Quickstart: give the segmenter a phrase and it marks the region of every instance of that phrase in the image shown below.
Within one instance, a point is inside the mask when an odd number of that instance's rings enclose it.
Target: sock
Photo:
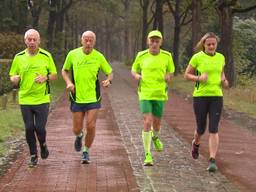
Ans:
[[[40,144],[40,146],[41,148],[46,146],[46,142],[42,143],[44,144]]]
[[[83,152],[85,152],[89,153],[89,148],[86,146],[83,147]]]
[[[150,150],[151,146],[152,132],[153,131],[149,131],[147,132],[143,131],[142,133],[142,137],[144,146],[144,150],[145,154],[147,153],[151,153]]]
[[[159,136],[159,132],[161,131],[157,131],[153,129],[152,133],[153,131],[153,138],[158,138]]]
[[[83,138],[83,132],[81,130],[80,134],[76,135],[81,138],[82,136]]]

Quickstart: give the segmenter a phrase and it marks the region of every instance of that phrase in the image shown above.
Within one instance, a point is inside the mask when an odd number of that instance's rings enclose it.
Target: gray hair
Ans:
[[[39,39],[40,39],[40,35],[38,31],[34,29],[30,29],[25,32],[24,39],[25,39],[31,34],[35,34],[38,38]]]
[[[93,37],[96,42],[96,36],[94,32],[92,31],[86,31],[82,34],[82,38],[81,36],[82,40],[85,36],[88,36]]]

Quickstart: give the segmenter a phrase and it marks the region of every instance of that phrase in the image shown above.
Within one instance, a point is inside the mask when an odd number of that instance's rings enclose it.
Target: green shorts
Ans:
[[[163,110],[165,101],[155,100],[140,100],[140,111],[143,113],[150,113],[157,117],[161,118],[163,114]]]

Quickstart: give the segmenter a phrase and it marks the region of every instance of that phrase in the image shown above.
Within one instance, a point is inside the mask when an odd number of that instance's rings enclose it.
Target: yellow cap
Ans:
[[[154,30],[150,32],[149,31],[148,38],[154,37],[158,37],[162,39],[162,35],[160,31],[156,30]]]

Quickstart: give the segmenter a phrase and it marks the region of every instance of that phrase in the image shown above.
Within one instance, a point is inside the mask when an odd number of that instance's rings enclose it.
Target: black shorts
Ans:
[[[204,134],[204,133],[206,129],[207,115],[209,118],[209,124],[208,129],[209,127],[209,133],[217,133],[218,131],[218,127],[220,119],[223,106],[223,97],[221,96],[210,96],[206,97],[193,97],[193,102],[194,112],[196,117],[197,129],[197,133],[200,135]]]
[[[101,103],[99,100],[98,102],[88,103],[81,104],[79,103],[71,102],[70,109],[73,112],[85,112],[89,110],[96,109],[102,108],[101,107]]]

